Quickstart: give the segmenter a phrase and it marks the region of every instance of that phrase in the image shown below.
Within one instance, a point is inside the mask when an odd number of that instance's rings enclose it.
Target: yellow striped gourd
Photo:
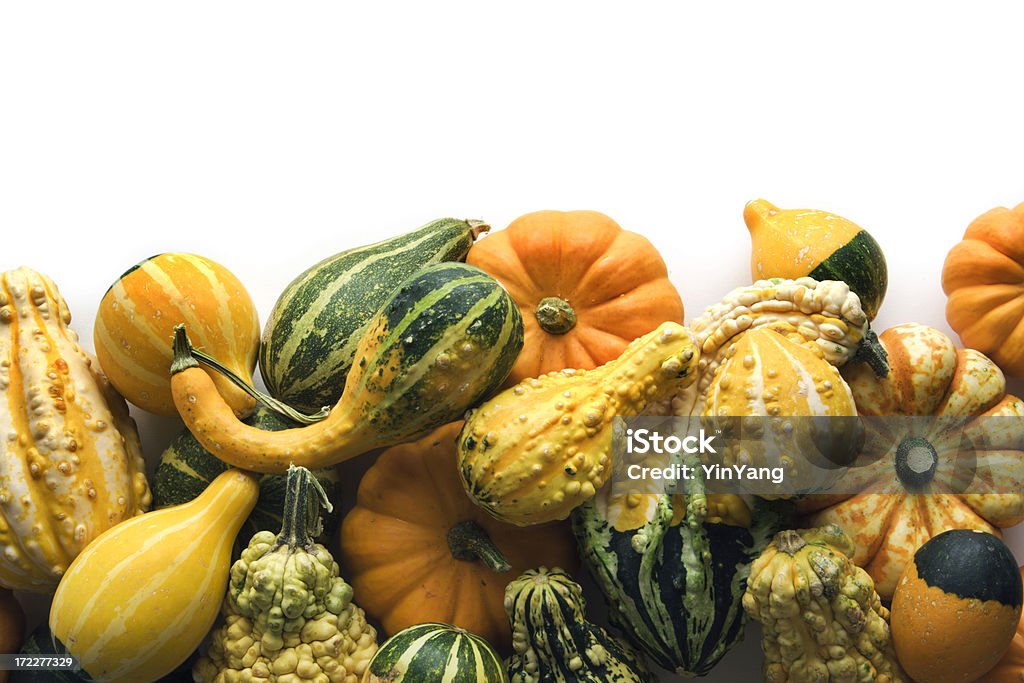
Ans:
[[[77,656],[83,669],[96,681],[150,683],[173,671],[194,651],[213,626],[227,586],[232,548],[236,535],[257,501],[259,490],[255,477],[235,469],[220,474],[199,497],[182,505],[144,514],[114,527],[90,544],[74,561],[56,590],[49,617],[49,628],[70,654]]]
[[[94,327],[94,343],[100,364],[112,383],[128,401],[150,412],[163,415],[176,415],[171,393],[169,369],[172,361],[172,341],[176,324],[186,324],[194,347],[213,356],[237,375],[251,382],[260,343],[258,315],[253,301],[240,281],[222,265],[201,256],[183,253],[165,253],[148,259],[130,269],[113,284],[101,300]],[[218,390],[238,417],[245,417],[255,409],[255,400],[222,375],[210,371]]]
[[[52,279],[26,267],[0,274],[0,468],[0,586],[51,593],[75,556],[106,529],[149,508],[151,500],[138,435],[123,399],[113,391],[94,360],[79,346],[77,334],[69,328],[71,314]]]

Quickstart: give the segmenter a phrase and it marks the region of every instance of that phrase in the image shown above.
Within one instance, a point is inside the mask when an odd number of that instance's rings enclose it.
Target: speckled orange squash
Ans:
[[[1024,683],[1024,612],[1018,623],[1016,631],[1009,647],[996,666],[978,680],[978,683]],[[1019,568],[1024,581],[1024,567]]]
[[[988,355],[1009,375],[1024,378],[1024,203],[1012,209],[996,208],[975,219],[966,230],[963,240],[955,245],[947,255],[942,274],[942,286],[948,297],[946,314],[949,324],[960,336],[963,343]]]
[[[951,530],[937,536],[919,549],[900,580],[894,596],[891,611],[891,633],[900,664],[915,683],[961,683],[975,681],[997,663],[1010,645],[1021,616],[1022,600],[1022,583],[1017,564],[1011,552],[998,538],[984,532],[965,530]]]
[[[342,562],[362,607],[391,634],[415,624],[439,620],[476,633],[501,650],[509,651],[512,635],[503,605],[505,586],[526,569],[542,565],[562,567],[572,572],[578,564],[577,548],[566,524],[548,524],[524,530],[495,520],[466,497],[456,470],[456,439],[463,422],[454,422],[418,441],[386,450],[364,476],[359,487],[357,503],[344,519],[341,534]]]
[[[892,597],[897,581],[918,548],[935,535],[950,529],[976,529],[999,535],[999,530],[1024,521],[1024,493],[1006,493],[1024,490],[1024,431],[1018,418],[993,441],[975,440],[972,447],[964,447],[962,438],[982,429],[974,417],[986,416],[1024,417],[1024,401],[1006,393],[1005,377],[989,358],[972,349],[958,349],[946,335],[925,325],[907,324],[887,329],[879,338],[889,357],[889,372],[880,379],[866,366],[852,366],[843,370],[861,416],[930,416],[950,419],[914,421],[916,434],[907,429],[908,421],[865,420],[865,446],[854,467],[843,476],[844,491],[871,491],[854,495],[813,496],[799,503],[805,511],[813,511],[807,522],[812,525],[839,524],[857,546],[852,559],[867,570],[884,600]],[[956,487],[958,469],[967,457],[976,463],[978,473],[968,488]],[[915,474],[906,468],[910,460],[921,457],[935,466]]]
[[[101,300],[94,327],[94,343],[100,364],[113,385],[130,402],[150,412],[163,415],[176,415],[172,396],[169,370],[172,360],[172,343],[175,325],[185,323],[194,346],[214,357],[241,378],[251,382],[260,342],[260,329],[255,305],[241,282],[223,266],[205,257],[183,253],[165,253],[148,259],[130,269],[113,284]],[[220,374],[208,370],[218,390],[238,417],[247,417],[255,408],[255,400]]]
[[[561,369],[592,369],[618,357],[632,340],[646,334],[665,321],[683,322],[684,308],[678,292],[668,278],[665,260],[644,236],[624,230],[609,217],[594,211],[540,211],[517,218],[504,230],[495,232],[473,245],[466,260],[494,277],[506,287],[522,311],[525,335],[524,347],[508,379],[506,385]]]
[[[0,587],[51,593],[75,557],[95,538],[107,529],[148,509],[151,501],[138,434],[124,401],[110,386],[95,360],[80,347],[77,335],[69,326],[72,315],[52,279],[26,267],[0,274],[0,432],[3,436],[0,470]]]

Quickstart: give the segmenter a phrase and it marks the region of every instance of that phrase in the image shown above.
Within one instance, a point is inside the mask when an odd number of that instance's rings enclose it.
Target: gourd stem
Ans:
[[[575,312],[570,303],[560,297],[544,297],[538,304],[535,310],[535,316],[541,328],[550,334],[564,334],[571,330],[576,325],[577,317]]]
[[[803,537],[795,530],[784,530],[776,535],[774,542],[775,546],[779,551],[790,555],[794,555],[807,544]]]
[[[874,331],[869,328],[860,345],[851,360],[855,362],[863,362],[868,364],[878,378],[883,378],[888,374],[889,368],[887,353],[885,349],[879,341],[877,336]]]
[[[448,544],[452,555],[455,559],[474,562],[479,561],[496,573],[502,573],[511,570],[511,565],[501,552],[495,545],[484,528],[475,521],[469,520],[457,524],[450,528],[447,535]]]
[[[486,233],[490,230],[491,226],[484,221],[475,219],[470,219],[466,221],[470,228],[471,235],[474,240]]]
[[[313,543],[313,538],[322,531],[320,513],[321,506],[328,512],[332,511],[333,507],[324,489],[308,469],[300,466],[290,465],[287,472],[286,489],[282,527],[276,539],[276,547],[306,547]],[[311,486],[315,495],[310,495]]]
[[[937,470],[938,456],[934,447],[928,440],[918,437],[906,437],[900,443],[895,454],[894,465],[897,477],[907,490],[911,492],[919,492],[926,488],[933,479]]]
[[[211,368],[258,401],[274,411],[299,424],[306,425],[317,423],[325,419],[331,410],[328,406],[313,414],[304,414],[267,394],[261,392],[213,357],[193,347],[190,342],[183,324],[175,326],[174,347],[174,356],[170,370],[172,375],[201,363]]]

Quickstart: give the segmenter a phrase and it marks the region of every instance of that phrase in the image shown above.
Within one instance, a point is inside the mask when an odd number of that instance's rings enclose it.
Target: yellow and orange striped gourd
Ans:
[[[138,435],[123,399],[114,392],[93,359],[80,348],[77,335],[69,326],[72,315],[51,278],[25,267],[0,274],[0,547],[0,587],[51,593],[74,558],[88,543],[110,527],[147,509],[151,501]]]
[[[172,343],[175,325],[187,324],[191,341],[196,348],[213,356],[240,377],[250,381],[254,370],[260,341],[258,315],[252,299],[240,281],[222,265],[201,256],[183,253],[166,253],[148,259],[129,270],[114,283],[101,300],[94,329],[94,343],[101,366],[113,384],[128,401],[150,412],[163,415],[176,415],[171,393],[169,369],[172,359]],[[218,373],[210,371],[218,390],[239,418],[247,416],[256,408],[254,399]]]
[[[254,476],[231,468],[217,477],[200,496],[185,504],[138,516],[113,528],[94,541],[74,561],[56,590],[49,617],[49,628],[70,654],[77,656],[83,669],[96,681],[150,683],[171,672],[189,657],[213,626],[227,587],[234,538],[258,500],[259,488]]]

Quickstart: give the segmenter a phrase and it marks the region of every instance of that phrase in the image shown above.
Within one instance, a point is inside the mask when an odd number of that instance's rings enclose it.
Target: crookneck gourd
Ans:
[[[736,288],[690,323],[701,352],[698,381],[672,403],[676,415],[698,415],[704,410],[706,397],[717,368],[730,355],[730,349],[749,329],[768,328],[799,344],[817,346],[826,361],[838,368],[853,360],[863,360],[879,374],[884,374],[886,368],[884,354],[868,324],[868,318],[862,309],[860,300],[847,284],[839,281],[817,281],[807,276],[793,280],[779,279],[760,280],[749,286]]]
[[[474,632],[502,651],[509,648],[510,631],[503,605],[505,587],[510,579],[539,564],[576,569],[579,557],[571,533],[564,523],[553,523],[524,529],[498,521],[477,506],[465,494],[456,469],[456,438],[463,423],[456,421],[417,441],[393,447],[381,454],[360,481],[356,505],[345,517],[341,531],[341,561],[362,606],[389,634],[422,622],[443,622]],[[416,483],[402,487],[395,482]]]
[[[457,262],[429,266],[401,284],[378,314],[358,344],[356,364],[347,376],[344,393],[325,419],[305,427],[268,432],[243,424],[234,416],[209,377],[194,360],[182,331],[177,338],[172,384],[176,405],[187,427],[207,450],[231,465],[258,472],[283,473],[291,463],[313,469],[325,468],[367,451],[419,438],[437,427],[460,418],[465,411],[493,392],[503,382],[522,346],[522,323],[518,308],[498,282],[475,267]]]
[[[618,357],[630,342],[666,321],[683,323],[684,308],[679,293],[668,278],[667,267],[658,250],[643,236],[623,229],[609,217],[594,211],[539,211],[519,217],[505,229],[496,232],[474,245],[466,259],[503,283],[520,308],[524,322],[524,348],[507,380],[509,385],[561,369],[592,369]]]
[[[428,265],[441,262],[464,260],[475,238],[490,228],[480,221],[442,218],[417,229],[374,244],[346,250],[318,262],[296,277],[279,296],[266,322],[260,349],[260,372],[270,392],[274,397],[299,410],[313,412],[338,402],[345,384],[345,379],[355,360],[356,348],[366,328],[393,291],[406,279]]]
[[[0,586],[51,593],[76,555],[105,530],[148,509],[151,501],[137,430],[123,399],[111,387],[96,362],[79,346],[77,334],[70,329],[71,312],[51,279],[26,267],[0,274],[0,421],[4,443],[0,466],[0,566]]]
[[[176,324],[187,324],[192,341],[197,348],[214,356],[250,385],[260,344],[258,316],[255,305],[242,283],[225,267],[205,257],[184,253],[165,253],[147,259],[128,270],[109,288],[100,303],[94,327],[94,343],[100,364],[114,386],[130,402],[148,411],[163,415],[175,415],[175,409],[167,370],[172,362],[171,342]],[[237,415],[243,418],[252,412],[256,405],[253,397],[224,377],[211,371],[211,378]]]
[[[469,497],[497,518],[520,526],[565,519],[574,508],[594,495],[611,473],[613,418],[637,415],[650,404],[663,399],[693,381],[699,353],[687,328],[670,322],[633,341],[617,359],[593,370],[565,370],[526,380],[506,390],[469,413],[458,440],[459,470]]]
[[[221,625],[213,630],[206,656],[200,658],[194,667],[195,679],[202,683],[226,683],[243,680],[291,681],[305,680],[335,683],[359,683],[377,647],[376,630],[366,622],[364,611],[353,602],[353,588],[339,576],[339,567],[327,549],[313,540],[320,525],[320,507],[330,510],[331,504],[314,476],[306,468],[292,467],[288,472],[281,533],[261,531],[254,535],[230,571],[230,580],[223,605]]]
[[[853,561],[867,570],[884,600],[891,598],[897,581],[916,550],[932,537],[949,529],[976,529],[999,535],[999,530],[1024,521],[1024,451],[1024,401],[1006,393],[1005,378],[992,361],[974,349],[958,349],[946,335],[926,325],[908,324],[887,329],[879,338],[890,358],[890,371],[880,380],[867,368],[857,365],[844,371],[866,428],[863,451],[844,476],[842,494],[809,497],[798,504],[810,514],[806,521],[810,525],[837,524],[855,541]]]
[[[849,559],[854,547],[849,539],[838,527],[829,526],[818,529],[781,531],[753,564],[743,599],[744,610],[762,625],[762,649],[765,655],[764,680],[771,683],[826,683],[830,682],[887,683],[910,683],[899,667],[890,637],[887,610],[881,603],[869,576]]]
[[[600,626],[587,621],[581,588],[560,568],[529,570],[508,584],[505,596],[505,608],[512,626],[514,654],[508,660],[509,683],[652,683],[656,680],[649,672],[641,656],[637,654],[624,642],[612,637]]]

